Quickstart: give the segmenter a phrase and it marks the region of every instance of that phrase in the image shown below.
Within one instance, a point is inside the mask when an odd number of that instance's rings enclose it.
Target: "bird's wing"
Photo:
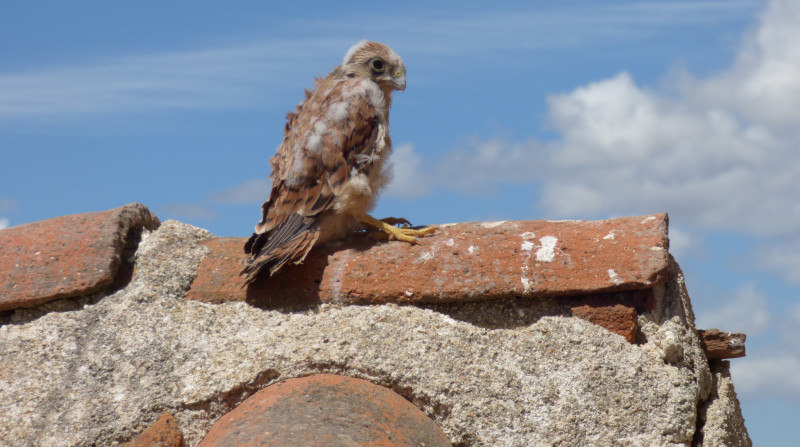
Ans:
[[[297,107],[295,112],[288,114],[284,140],[271,160],[273,183],[269,198],[262,206],[262,218],[245,247],[245,251],[249,256],[241,273],[247,273],[247,283],[252,282],[262,270],[269,269],[271,275],[289,261],[301,262],[319,237],[319,228],[314,224],[319,215],[332,207],[336,196],[341,192],[353,169],[362,172],[368,169],[379,137],[378,114],[374,98],[359,84],[359,80],[326,79],[318,80],[314,92],[306,92],[307,99]]]

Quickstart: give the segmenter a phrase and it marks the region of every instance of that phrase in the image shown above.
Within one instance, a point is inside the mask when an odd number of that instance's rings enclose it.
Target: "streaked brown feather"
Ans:
[[[262,217],[244,248],[249,257],[243,261],[247,285],[265,270],[273,274],[288,262],[300,263],[315,243],[330,239],[357,224],[356,215],[366,212],[374,200],[374,193],[387,181],[380,171],[383,160],[389,153],[392,144],[388,134],[388,112],[391,102],[392,85],[378,84],[362,71],[369,59],[377,55],[402,69],[404,86],[405,69],[399,57],[385,45],[372,42],[360,42],[352,47],[342,66],[336,67],[326,78],[316,78],[314,90],[305,90],[305,100],[287,114],[283,141],[270,161],[272,185],[269,197],[262,206]],[[348,186],[354,172],[368,179],[369,186]]]
[[[260,272],[268,268],[272,275],[288,262],[302,262],[318,237],[319,228],[315,228],[314,223],[321,214],[331,209],[335,197],[349,178],[351,169],[365,170],[369,168],[367,164],[359,163],[357,156],[368,152],[375,147],[377,138],[375,108],[362,97],[350,98],[348,113],[343,120],[329,119],[328,132],[321,136],[320,151],[309,150],[304,144],[307,134],[318,121],[313,121],[316,117],[325,116],[332,103],[341,102],[342,89],[356,81],[344,79],[329,78],[318,80],[314,93],[306,91],[307,99],[287,115],[284,140],[271,160],[273,185],[269,198],[262,206],[262,218],[244,251],[249,255],[242,273],[247,274],[247,283],[253,282]],[[310,223],[306,226],[291,225],[298,218],[304,218]],[[299,143],[302,155],[297,166],[296,151]],[[329,88],[333,88],[328,96],[321,95]],[[256,240],[264,240],[259,245]]]

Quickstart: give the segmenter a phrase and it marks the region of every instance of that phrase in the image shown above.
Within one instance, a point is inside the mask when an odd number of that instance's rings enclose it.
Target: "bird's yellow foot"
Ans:
[[[369,215],[365,215],[359,219],[364,224],[377,229],[381,231],[384,236],[390,240],[397,240],[414,244],[420,243],[415,236],[423,236],[434,233],[435,229],[431,227],[420,229],[412,229],[408,220],[401,218],[393,218],[391,217],[379,220]],[[398,227],[394,225],[402,225],[402,227]]]

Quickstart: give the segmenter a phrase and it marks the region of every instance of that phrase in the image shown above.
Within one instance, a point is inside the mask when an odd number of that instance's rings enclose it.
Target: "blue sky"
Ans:
[[[505,2],[259,2],[51,1],[2,3],[0,11],[0,228],[66,214],[103,210],[138,200],[164,219],[176,219],[205,228],[220,236],[247,236],[258,219],[260,202],[266,197],[268,160],[280,142],[285,113],[302,99],[302,90],[338,63],[350,45],[363,38],[386,42],[403,57],[408,71],[408,89],[395,97],[392,113],[395,182],[384,192],[374,215],[407,217],[416,224],[509,219],[591,219],[669,211],[672,252],[684,269],[700,327],[748,332],[748,357],[733,361],[733,377],[755,445],[792,445],[800,436],[800,232],[800,138],[800,0],[713,1]]]

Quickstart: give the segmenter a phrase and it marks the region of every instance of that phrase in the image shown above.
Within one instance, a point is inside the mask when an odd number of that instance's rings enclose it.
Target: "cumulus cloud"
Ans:
[[[760,18],[758,26],[745,37],[734,65],[706,79],[697,79],[684,70],[670,70],[662,87],[649,89],[637,84],[631,75],[625,72],[548,98],[548,123],[561,137],[546,143],[534,139],[518,143],[495,140],[471,143],[465,149],[448,153],[433,170],[442,183],[470,194],[498,183],[540,183],[541,205],[549,216],[589,218],[668,210],[675,221],[686,227],[733,231],[757,237],[790,238],[800,226],[800,161],[796,145],[800,132],[800,108],[800,48],[792,43],[800,40],[799,1],[774,0]]]
[[[762,15],[760,24],[746,39],[734,65],[724,73],[707,80],[697,80],[687,74],[682,81],[685,97],[694,98],[698,104],[715,104],[735,111],[748,119],[775,128],[781,127],[796,128],[798,109],[800,102],[800,47],[796,44],[799,35],[800,7],[796,0],[772,0]]]
[[[705,226],[762,233],[776,233],[790,228],[785,221],[764,221],[764,215],[789,212],[795,222],[800,223],[800,214],[795,216],[792,206],[784,207],[762,199],[766,196],[787,199],[800,189],[793,183],[767,177],[775,171],[787,176],[800,176],[800,167],[785,149],[789,144],[758,123],[741,122],[731,111],[717,107],[690,107],[680,98],[676,99],[637,87],[629,75],[623,73],[612,78],[583,87],[571,93],[550,98],[550,119],[563,138],[551,159],[551,174],[543,191],[544,207],[557,215],[570,216],[584,214],[595,215],[612,210],[628,213],[655,205],[679,214],[682,220]]]
[[[5,218],[0,218],[0,230],[7,228],[10,226],[10,222],[9,219]]]
[[[440,164],[431,168],[440,183],[470,194],[500,183],[536,184],[541,194],[540,205],[548,217],[589,218],[669,210],[673,225],[673,250],[695,249],[703,233],[727,231],[751,237],[755,242],[752,265],[782,274],[787,280],[800,285],[800,156],[797,143],[800,139],[800,36],[800,0],[772,0],[760,16],[757,25],[745,36],[733,65],[703,79],[677,68],[666,73],[662,86],[643,87],[626,71],[548,98],[548,124],[560,137],[547,143],[534,139],[518,143],[496,140],[473,142],[443,157]],[[737,390],[743,394],[765,394],[800,399],[800,349],[796,348],[800,330],[800,305],[772,314],[768,297],[751,282],[712,304],[714,312],[698,313],[698,326],[743,331],[751,336],[749,357],[731,362]],[[768,334],[773,341],[770,349],[754,351],[752,344]]]
[[[560,215],[597,214],[610,209],[625,213],[654,203],[681,215],[681,220],[716,229],[727,229],[760,236],[785,234],[800,226],[800,182],[800,163],[795,142],[800,134],[796,125],[800,117],[800,50],[792,43],[800,39],[800,2],[779,0],[771,3],[755,31],[747,36],[734,66],[708,79],[698,80],[687,73],[669,74],[680,79],[667,83],[681,86],[677,92],[649,90],[638,86],[627,73],[582,87],[570,93],[549,98],[551,123],[564,137],[551,160],[559,177],[548,180],[542,202],[548,210]]]

